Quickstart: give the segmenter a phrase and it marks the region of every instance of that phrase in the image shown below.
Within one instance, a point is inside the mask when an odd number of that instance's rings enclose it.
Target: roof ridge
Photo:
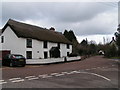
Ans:
[[[49,29],[41,27],[36,25],[25,23],[21,21],[14,20],[10,18],[7,23],[10,24],[10,22],[14,22],[25,25],[31,26],[43,29],[48,30],[49,30]]]

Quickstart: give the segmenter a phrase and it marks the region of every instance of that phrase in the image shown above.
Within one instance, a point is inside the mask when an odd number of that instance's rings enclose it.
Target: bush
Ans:
[[[106,49],[105,52],[105,56],[108,57],[113,57],[117,56],[117,50],[114,44],[113,45],[109,45]]]

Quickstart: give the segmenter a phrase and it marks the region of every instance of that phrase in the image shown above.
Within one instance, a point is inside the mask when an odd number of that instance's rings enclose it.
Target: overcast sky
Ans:
[[[90,41],[91,40],[95,40],[97,43],[102,42],[103,42],[103,37],[105,37],[107,41],[109,41],[116,31],[118,24],[118,3],[116,2],[2,2],[2,23],[0,26],[0,28],[2,28],[9,18],[26,23],[35,25],[46,28],[55,27],[56,31],[64,32],[65,29],[69,30],[73,30],[75,33],[79,42],[81,42],[81,40],[86,38]]]

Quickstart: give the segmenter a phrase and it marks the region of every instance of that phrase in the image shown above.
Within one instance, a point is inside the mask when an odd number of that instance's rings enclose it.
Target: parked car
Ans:
[[[16,66],[23,66],[23,68],[26,64],[26,60],[24,56],[17,54],[8,54],[4,56],[2,62],[2,64],[6,66],[6,65],[11,67]]]

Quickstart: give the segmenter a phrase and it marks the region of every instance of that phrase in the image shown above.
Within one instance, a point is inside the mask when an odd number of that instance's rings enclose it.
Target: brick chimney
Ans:
[[[51,31],[55,31],[55,28],[53,27],[50,28]]]
[[[115,41],[114,37],[112,37],[112,41]]]

